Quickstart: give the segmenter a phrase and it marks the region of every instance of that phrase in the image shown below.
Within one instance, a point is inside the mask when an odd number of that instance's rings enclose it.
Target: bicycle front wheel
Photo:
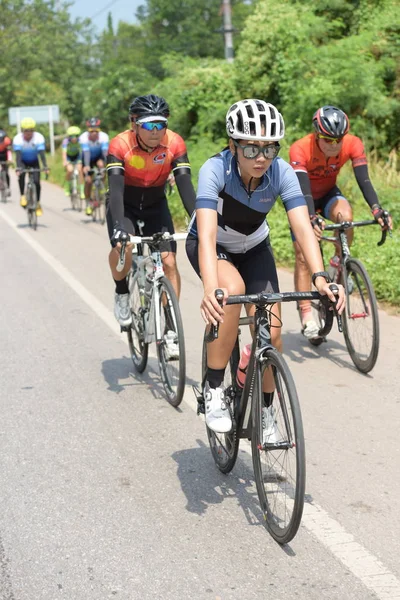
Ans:
[[[106,219],[105,202],[105,189],[103,185],[99,188],[98,199],[99,204],[98,207],[98,218],[101,225],[104,225]]]
[[[343,315],[343,331],[348,352],[356,368],[363,373],[368,373],[375,365],[379,350],[379,318],[376,298],[372,283],[364,266],[359,260],[351,258],[346,261],[344,273],[345,273],[342,283],[345,288],[347,305]]]
[[[225,474],[229,473],[233,468],[236,462],[239,448],[239,441],[235,419],[233,421],[233,428],[231,432],[223,434],[217,433],[210,429],[206,425],[206,429],[211,452],[215,463],[218,469]],[[238,339],[237,339],[225,372],[224,383],[223,382],[227,399],[230,403],[231,412],[234,414],[235,410],[235,402],[237,389],[235,381],[240,356]],[[204,339],[202,354],[202,381],[204,386],[207,368],[207,344]]]
[[[181,402],[184,394],[186,374],[186,366],[185,347],[183,325],[178,301],[173,286],[167,277],[161,277],[158,283],[159,287],[159,306],[157,307],[160,321],[161,338],[156,341],[159,366],[161,376],[168,401],[172,406],[177,407]]]
[[[130,304],[132,316],[132,322],[131,326],[128,330],[128,342],[133,363],[138,372],[142,373],[146,367],[148,358],[148,344],[144,340],[146,323],[145,322],[148,312],[148,304],[143,291],[139,288],[138,272],[135,275],[129,274],[128,284],[130,297]]]
[[[0,174],[1,179],[0,180],[0,188],[1,202],[6,203],[7,201],[7,182],[5,172],[2,170]]]
[[[288,543],[296,534],[300,524],[303,511],[306,473],[304,435],[300,407],[294,382],[288,366],[280,353],[272,347],[264,352],[261,363],[256,364],[255,382],[252,400],[252,454],[255,479],[258,495],[267,528],[274,539],[281,544]],[[265,406],[262,385],[265,370],[272,368],[275,386],[275,391],[270,406]]]

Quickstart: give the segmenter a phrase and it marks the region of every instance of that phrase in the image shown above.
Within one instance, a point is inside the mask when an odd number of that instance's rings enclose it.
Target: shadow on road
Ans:
[[[187,500],[186,509],[190,512],[200,516],[204,515],[210,506],[221,504],[228,499],[234,499],[241,507],[249,525],[264,528],[269,536],[260,507],[254,479],[253,471],[247,460],[242,459],[239,454],[237,462],[232,472],[228,475],[224,475],[218,471],[212,459],[209,447],[202,440],[196,439],[198,447],[175,452],[172,457],[178,465],[177,474],[184,494]],[[277,545],[289,556],[295,556],[296,554],[289,544],[282,546]],[[306,501],[310,502],[311,497],[307,496]],[[223,514],[226,519],[226,507]]]
[[[102,373],[104,378],[108,385],[108,389],[118,394],[128,387],[143,386],[147,386],[153,397],[159,399],[165,398],[165,393],[159,372],[158,362],[155,358],[149,357],[148,363],[144,372],[140,374],[135,371],[131,358],[126,356],[116,359],[106,360],[102,362]],[[186,385],[198,385],[198,382],[191,379],[190,377],[186,377]]]
[[[326,359],[338,366],[344,368],[349,369],[364,376],[373,377],[369,374],[364,374],[358,371],[351,361],[345,343],[341,344],[330,338],[317,347],[312,346],[299,332],[287,331],[282,335],[283,345],[283,354],[292,361],[298,363],[302,363],[308,360],[319,360]]]
[[[27,223],[19,223],[21,224],[17,224],[17,228],[28,229],[34,229]],[[37,228],[48,228],[48,226],[39,222],[37,224]]]

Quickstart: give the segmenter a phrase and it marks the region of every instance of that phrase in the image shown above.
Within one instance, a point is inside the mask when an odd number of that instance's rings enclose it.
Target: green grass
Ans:
[[[386,163],[378,162],[371,156],[369,163],[370,178],[377,192],[382,206],[391,212],[394,220],[394,231],[391,239],[388,235],[386,243],[380,248],[376,245],[380,238],[379,227],[368,227],[356,230],[351,253],[362,260],[372,280],[378,300],[400,307],[400,232],[399,228],[400,218],[400,202],[398,198],[398,191],[400,187],[400,174],[397,169],[396,157],[394,153]],[[294,257],[287,218],[282,203],[278,201],[268,216],[268,220],[271,230],[271,241],[278,266],[294,267]],[[346,165],[341,171],[338,181],[338,185],[345,196],[351,200],[355,220],[371,219],[371,213],[361,194],[350,165]],[[198,172],[202,164],[210,157],[224,147],[224,139],[218,144],[205,137],[200,140],[189,140],[187,144],[190,161],[192,166],[193,182],[196,188]],[[186,215],[177,190],[169,198],[169,204],[176,227],[184,227],[187,221]],[[51,170],[50,180],[62,186],[64,179],[64,171],[61,161],[61,152],[59,148],[54,159],[48,157]],[[287,148],[283,148],[282,157],[287,160]],[[329,256],[329,249],[325,255]]]

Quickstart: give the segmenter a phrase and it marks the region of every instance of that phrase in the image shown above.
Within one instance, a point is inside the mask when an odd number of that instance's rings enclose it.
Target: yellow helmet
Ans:
[[[78,127],[76,126],[72,126],[67,129],[67,135],[70,137],[76,137],[80,135],[81,131],[82,130]]]
[[[34,119],[28,117],[23,119],[22,120],[20,125],[22,130],[30,129],[34,129],[36,125],[36,123],[34,120]]]

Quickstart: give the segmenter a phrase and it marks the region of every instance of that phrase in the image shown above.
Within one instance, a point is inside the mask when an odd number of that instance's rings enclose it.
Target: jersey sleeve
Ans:
[[[123,174],[125,170],[124,163],[124,151],[122,147],[123,142],[118,136],[112,139],[108,147],[107,162],[107,171],[108,175],[117,174]]]
[[[37,137],[37,150],[38,152],[45,151],[45,139],[43,135],[42,134],[38,134]]]
[[[171,166],[175,176],[183,174],[190,174],[191,172],[190,162],[189,161],[187,152],[186,145],[182,137],[177,134],[175,134],[173,147],[171,148],[173,155]]]
[[[65,150],[67,149],[68,143],[68,138],[64,138],[63,142],[62,143],[62,149]]]
[[[283,165],[281,168],[281,173],[280,188],[279,192],[286,211],[287,212],[292,209],[301,206],[308,206],[301,190],[299,182],[294,170],[290,165],[282,161]]]
[[[349,154],[352,161],[353,168],[363,165],[367,165],[367,159],[365,153],[364,146],[360,138],[353,136],[349,150]]]
[[[101,149],[104,154],[106,154],[108,150],[109,146],[109,136],[103,132],[101,133],[103,133],[101,141]]]
[[[13,139],[13,151],[16,152],[21,151],[22,149],[22,136],[21,134],[17,134]]]
[[[219,194],[225,185],[224,174],[224,166],[222,158],[214,157],[205,162],[199,172],[197,197],[196,200],[196,209],[207,208],[217,210]]]
[[[289,150],[290,165],[293,167],[294,171],[298,172],[302,171],[307,173],[307,158],[304,150],[300,143],[296,142],[292,144]]]

